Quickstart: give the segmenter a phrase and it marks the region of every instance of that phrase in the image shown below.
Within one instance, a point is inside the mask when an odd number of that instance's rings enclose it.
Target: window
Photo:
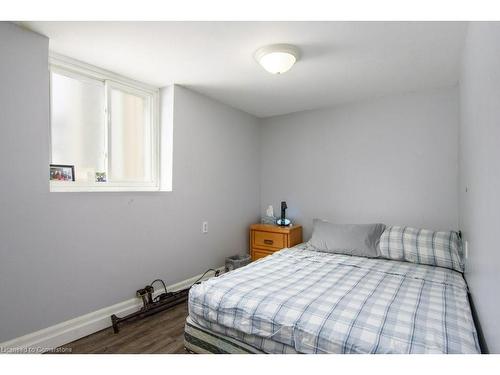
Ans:
[[[160,190],[159,181],[159,111],[158,106],[159,90],[155,88],[130,80],[88,65],[65,58],[51,56],[50,72],[51,92],[51,164],[74,166],[75,181],[50,181],[51,191],[149,191]]]

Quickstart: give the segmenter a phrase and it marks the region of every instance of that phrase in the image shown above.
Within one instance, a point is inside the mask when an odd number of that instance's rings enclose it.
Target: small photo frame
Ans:
[[[106,172],[96,172],[95,175],[95,182],[105,182],[107,181],[106,176]]]
[[[53,181],[75,181],[74,166],[72,165],[66,165],[50,164],[50,180]]]

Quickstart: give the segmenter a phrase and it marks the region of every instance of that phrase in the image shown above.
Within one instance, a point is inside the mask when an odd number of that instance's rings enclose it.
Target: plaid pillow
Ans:
[[[463,264],[461,260],[461,240],[457,232],[451,231],[434,231],[401,226],[388,226],[383,233],[380,239],[380,249],[382,257],[389,259],[442,267],[458,271],[463,273]]]

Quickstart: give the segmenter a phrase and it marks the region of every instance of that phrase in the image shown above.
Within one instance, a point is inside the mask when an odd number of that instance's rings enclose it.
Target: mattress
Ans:
[[[374,259],[318,252],[307,243],[289,249],[285,249],[241,268],[194,286],[189,293],[189,318],[205,330],[239,340],[262,352],[271,353],[479,353],[480,350],[468,300],[467,287],[461,273],[449,269],[390,260]]]

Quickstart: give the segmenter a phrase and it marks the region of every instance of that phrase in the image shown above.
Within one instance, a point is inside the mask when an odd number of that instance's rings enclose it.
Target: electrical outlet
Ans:
[[[202,233],[208,233],[208,223],[207,221],[203,221],[202,224]]]

